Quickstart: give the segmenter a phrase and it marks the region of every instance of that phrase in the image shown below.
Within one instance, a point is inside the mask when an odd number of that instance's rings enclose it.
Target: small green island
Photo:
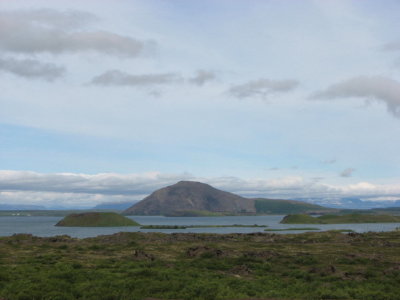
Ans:
[[[334,215],[323,215],[318,217],[314,217],[309,215],[303,214],[291,214],[284,217],[280,223],[283,224],[345,224],[368,223],[400,223],[400,216],[396,216],[380,214],[356,214]]]
[[[73,227],[111,227],[134,226],[139,226],[141,225],[133,220],[113,212],[85,212],[87,213],[70,214],[65,217],[54,226]]]

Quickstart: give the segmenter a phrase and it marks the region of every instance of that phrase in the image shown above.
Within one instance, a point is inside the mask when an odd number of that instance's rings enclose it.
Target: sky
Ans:
[[[240,195],[288,199],[301,198],[320,198],[333,201],[341,197],[358,197],[364,200],[400,200],[400,54],[400,2],[393,0],[299,0],[201,0],[93,0],[79,1],[1,0],[0,5],[0,204],[29,204],[49,206],[88,207],[104,202],[119,202],[140,200],[154,190],[181,180],[197,180]]]

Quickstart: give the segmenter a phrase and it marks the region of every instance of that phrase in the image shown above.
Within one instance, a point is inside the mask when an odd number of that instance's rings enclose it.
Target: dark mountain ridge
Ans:
[[[153,215],[168,214],[179,211],[202,211],[219,212],[242,213],[255,213],[254,200],[249,199],[227,192],[219,190],[207,184],[190,181],[181,181],[173,185],[157,190],[141,201],[124,211],[125,214]]]

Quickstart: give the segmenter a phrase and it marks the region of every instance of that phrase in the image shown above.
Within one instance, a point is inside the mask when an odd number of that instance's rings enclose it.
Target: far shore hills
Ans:
[[[57,211],[58,216],[64,216],[55,226],[80,227],[107,227],[140,226],[142,225],[125,216],[157,216],[161,215],[172,217],[209,217],[232,216],[281,215],[287,215],[282,219],[281,224],[340,224],[363,223],[400,223],[400,216],[380,213],[371,210],[367,213],[362,214],[349,210],[338,210],[300,201],[259,198],[247,198],[231,193],[217,189],[205,183],[189,181],[181,181],[176,184],[159,189],[140,201],[123,211],[112,212],[108,211],[64,211],[64,215]],[[154,225],[142,226],[144,229],[183,229],[190,228],[190,226],[179,226],[171,224],[167,226]],[[248,227],[248,225],[235,224],[227,226]],[[51,212],[47,212],[48,217],[53,214]],[[252,226],[266,227],[256,224]],[[16,216],[21,214],[17,211]]]
[[[132,215],[153,216],[160,215],[174,217],[199,217],[232,216],[275,215],[301,214],[306,215],[347,214],[383,214],[400,215],[400,207],[367,209],[343,209],[331,208],[302,201],[260,198],[247,198],[228,192],[217,189],[207,184],[193,181],[180,181],[180,182],[157,190],[139,202],[134,202],[130,207],[117,205],[117,210],[111,206],[106,206],[102,209],[98,208],[81,210],[77,209],[67,210],[63,209],[55,210],[40,209],[32,207],[26,207],[29,209],[0,209],[0,216],[66,216],[74,213],[93,212],[116,212],[125,215]]]

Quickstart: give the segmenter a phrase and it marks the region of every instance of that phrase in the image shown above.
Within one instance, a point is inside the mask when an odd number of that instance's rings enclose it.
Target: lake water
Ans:
[[[212,228],[200,228],[157,230],[141,229],[138,227],[59,227],[53,226],[63,217],[36,217],[9,216],[0,218],[0,236],[9,236],[18,233],[26,233],[44,237],[48,236],[63,235],[65,234],[74,237],[80,238],[91,237],[116,233],[121,231],[128,232],[161,232],[168,233],[179,232],[202,233],[241,233],[262,232],[265,228],[246,228],[234,227]],[[284,216],[238,216],[216,217],[174,217],[152,216],[142,216],[128,217],[144,225],[231,225],[235,224],[246,225],[266,225],[272,229],[281,229],[297,227],[309,227],[320,228],[321,230],[342,229],[351,229],[357,232],[380,231],[391,231],[396,229],[396,227],[400,227],[400,223],[380,223],[358,224],[331,224],[327,225],[313,224],[308,225],[306,224],[297,225],[293,224],[278,224]],[[291,233],[300,233],[305,231],[279,231],[278,234]]]

